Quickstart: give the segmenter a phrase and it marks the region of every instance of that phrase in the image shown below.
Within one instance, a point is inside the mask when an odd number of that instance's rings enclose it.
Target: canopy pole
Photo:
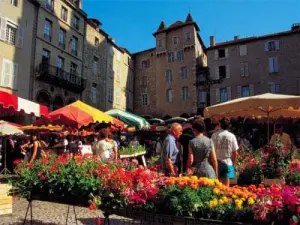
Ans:
[[[270,133],[270,129],[269,125],[270,119],[270,114],[271,113],[267,112],[267,136],[268,140],[267,138],[269,144]]]

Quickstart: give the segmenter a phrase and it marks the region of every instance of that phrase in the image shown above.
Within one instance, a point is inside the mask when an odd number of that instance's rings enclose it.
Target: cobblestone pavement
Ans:
[[[33,225],[61,225],[66,224],[66,218],[68,207],[68,205],[61,204],[48,202],[38,201],[32,201],[33,209]],[[19,200],[13,200],[13,214],[0,216],[0,225],[22,225],[25,216],[28,203],[26,200],[21,199]],[[87,208],[81,207],[75,207],[76,214],[77,218],[77,225],[98,225],[96,218],[100,215],[101,219],[103,216],[100,211],[91,211]],[[121,224],[119,225],[139,224],[139,221],[135,221],[125,218],[116,216],[112,216],[110,220],[110,225],[114,225]],[[72,207],[70,207],[70,212],[68,220],[68,225],[76,225],[74,212]],[[27,219],[26,225],[30,225],[30,214],[29,212]]]

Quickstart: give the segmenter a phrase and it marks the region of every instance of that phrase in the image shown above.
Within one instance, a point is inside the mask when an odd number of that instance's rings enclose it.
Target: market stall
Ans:
[[[106,112],[106,114],[107,114],[122,121],[127,125],[136,127],[139,129],[145,128],[149,128],[150,126],[150,125],[147,121],[147,120],[142,117],[139,116],[129,112],[118,109],[113,109]]]

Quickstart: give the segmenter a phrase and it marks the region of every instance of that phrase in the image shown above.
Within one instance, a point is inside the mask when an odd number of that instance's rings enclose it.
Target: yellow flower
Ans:
[[[224,201],[221,199],[219,199],[219,203],[220,205],[224,204]]]
[[[243,201],[240,199],[236,199],[235,201],[235,205],[237,209],[242,209],[242,207]]]
[[[220,192],[221,191],[217,188],[214,188],[213,191],[214,194],[219,194]]]
[[[198,177],[196,176],[191,176],[191,180],[198,180]]]
[[[247,201],[248,205],[253,205],[255,202],[255,200],[251,197],[247,199],[249,200]]]

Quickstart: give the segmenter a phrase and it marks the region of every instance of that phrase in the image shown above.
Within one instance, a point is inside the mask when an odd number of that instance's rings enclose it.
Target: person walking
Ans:
[[[230,179],[234,179],[235,177],[235,168],[234,168],[236,164],[238,152],[237,151],[239,147],[237,141],[237,140],[234,134],[228,131],[228,130],[230,126],[230,120],[226,118],[224,118],[220,121],[220,125],[221,129],[217,132],[212,135],[212,139],[215,147],[217,159],[218,159],[218,173],[220,181],[225,185],[230,186]]]
[[[162,145],[161,158],[161,163],[162,169],[166,176],[177,176],[178,174],[178,169],[180,165],[180,152],[179,150],[176,142],[180,136],[182,132],[182,126],[178,123],[173,123],[169,131],[167,136],[164,141]]]

